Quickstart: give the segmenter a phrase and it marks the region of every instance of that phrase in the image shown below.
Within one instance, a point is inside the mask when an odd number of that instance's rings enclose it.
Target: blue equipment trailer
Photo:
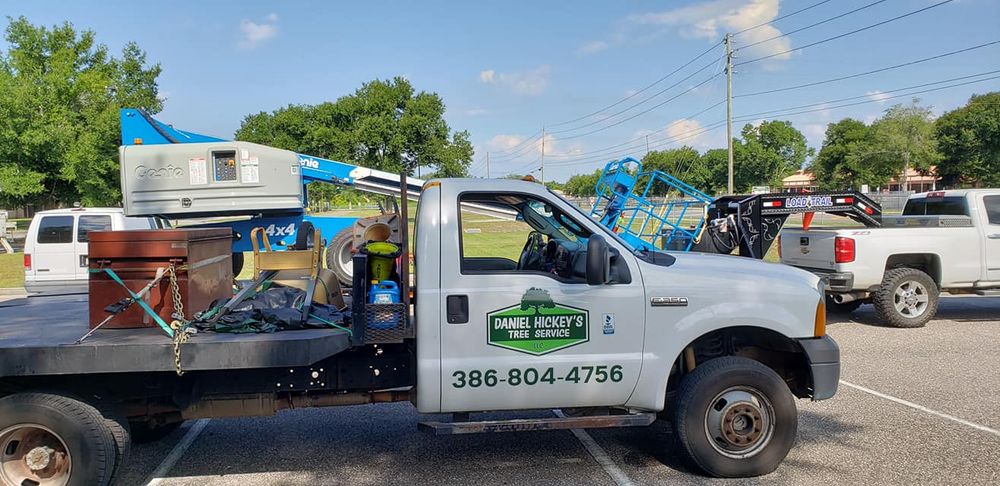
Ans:
[[[790,214],[822,212],[848,217],[868,227],[880,227],[881,207],[867,195],[853,191],[841,191],[814,193],[779,193],[712,197],[664,172],[656,170],[644,171],[641,162],[631,157],[607,162],[595,188],[596,198],[589,213],[636,249],[655,250],[696,251],[728,254],[737,249],[740,256],[763,259]],[[668,197],[658,202],[653,195],[664,187]]]

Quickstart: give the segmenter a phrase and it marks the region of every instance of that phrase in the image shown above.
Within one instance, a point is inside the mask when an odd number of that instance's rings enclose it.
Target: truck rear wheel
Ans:
[[[353,227],[348,227],[338,233],[331,241],[326,250],[325,260],[328,269],[334,272],[341,285],[346,288],[350,288],[352,284],[353,268]]]
[[[700,365],[682,379],[674,403],[672,422],[677,437],[692,463],[707,474],[717,477],[749,477],[763,475],[775,470],[791,449],[797,433],[797,410],[792,395],[782,378],[765,365],[747,358],[727,356],[710,360]]]
[[[939,291],[937,286],[933,279],[925,273],[917,269],[909,268],[895,268],[886,272],[879,288],[873,295],[873,303],[877,314],[881,321],[893,327],[906,328],[922,327],[935,315],[938,307]]]
[[[106,422],[106,418],[93,406],[65,396],[45,393],[18,393],[0,399],[0,480],[3,484],[68,485],[105,485],[110,482],[118,455],[115,439]]]

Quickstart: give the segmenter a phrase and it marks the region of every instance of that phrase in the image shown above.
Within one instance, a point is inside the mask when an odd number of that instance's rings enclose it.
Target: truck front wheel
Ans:
[[[872,299],[877,315],[880,320],[893,327],[907,328],[922,327],[935,315],[938,307],[939,291],[937,286],[933,279],[925,273],[917,269],[909,268],[895,268],[886,272],[879,288],[874,294]]]
[[[797,410],[792,395],[782,378],[765,365],[747,358],[728,356],[710,360],[700,365],[682,379],[674,403],[672,420],[675,433],[683,449],[693,464],[709,475],[717,477],[749,477],[763,475],[775,470],[792,447],[797,431]]]
[[[114,437],[101,413],[93,406],[69,397],[44,393],[19,393],[0,399],[0,484],[73,485],[105,485],[110,482],[118,453]]]

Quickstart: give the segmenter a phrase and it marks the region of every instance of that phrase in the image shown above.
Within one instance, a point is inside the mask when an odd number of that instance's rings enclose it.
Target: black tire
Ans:
[[[183,421],[169,423],[158,425],[148,421],[136,421],[130,423],[132,435],[132,441],[139,444],[143,444],[158,441],[168,436],[180,427],[183,423]]]
[[[64,447],[70,463],[68,485],[92,485],[103,486],[110,483],[118,455],[115,439],[106,419],[97,408],[81,401],[64,396],[46,393],[18,393],[0,399],[0,454],[4,454],[3,464],[15,464],[20,461],[6,455],[7,449],[15,441],[7,439],[8,434],[16,434],[18,430],[42,430],[37,425],[49,430],[44,432],[58,444],[57,450]],[[6,472],[0,471],[0,483],[9,478],[4,478]],[[11,456],[21,455],[27,451],[16,450]],[[27,482],[17,481],[11,484],[31,484],[30,478]],[[57,463],[49,463],[54,467]]]
[[[232,254],[232,263],[233,279],[237,278],[242,271],[245,263],[245,255],[241,252],[236,252]]]
[[[826,300],[826,308],[829,314],[846,315],[851,313],[858,309],[864,302],[860,300],[856,300],[844,303],[837,303],[831,296],[827,295]]]
[[[778,467],[793,445],[797,431],[797,410],[792,395],[782,378],[765,365],[747,358],[727,356],[710,360],[698,366],[681,381],[674,403],[672,422],[676,436],[691,462],[706,474],[717,477],[752,477],[770,473]],[[749,431],[744,430],[724,432],[725,424],[748,424]],[[710,423],[721,424],[714,440],[710,438]],[[756,397],[752,400],[734,400],[742,394]],[[745,445],[732,443],[741,440],[747,441]],[[751,403],[756,413],[749,412]],[[713,413],[720,420],[711,420]],[[736,417],[726,422],[725,417]],[[727,402],[725,396],[735,401]]]
[[[331,241],[326,250],[325,260],[327,268],[333,271],[341,285],[346,288],[351,288],[352,284],[353,270],[353,262],[347,256],[352,254],[353,246],[353,228],[348,227],[338,233]]]
[[[116,405],[109,403],[100,403],[98,406],[99,411],[105,419],[105,425],[111,433],[115,443],[117,453],[115,463],[111,475],[111,480],[113,480],[121,469],[122,464],[126,463],[130,454],[131,438],[131,431],[127,419],[118,409]]]
[[[931,277],[918,269],[908,268],[894,268],[886,272],[879,288],[874,293],[872,301],[879,319],[889,326],[901,328],[910,328],[923,327],[936,313],[939,301],[939,290],[937,285]],[[912,290],[915,304],[913,308],[907,308],[907,300],[911,297],[903,297],[897,294],[901,292],[905,294]],[[921,307],[919,300],[922,298],[926,299]],[[901,310],[899,302],[903,302],[902,306],[906,310]]]
[[[295,248],[297,250],[305,250],[313,248],[315,230],[314,225],[310,222],[304,222],[300,224],[296,233]]]

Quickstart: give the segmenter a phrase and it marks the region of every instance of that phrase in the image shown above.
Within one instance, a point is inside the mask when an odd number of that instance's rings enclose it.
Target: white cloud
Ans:
[[[260,44],[277,36],[278,30],[276,23],[278,18],[277,14],[272,13],[265,16],[264,21],[260,23],[245,19],[241,20],[240,27],[242,37],[238,43],[239,47],[246,49],[251,49],[256,47]]]
[[[524,137],[517,135],[500,134],[493,137],[487,144],[488,149],[492,151],[504,151],[509,150],[519,145],[524,141]]]
[[[893,96],[883,92],[879,90],[871,91],[866,93],[869,99],[879,104],[883,104]]]
[[[741,31],[773,20],[778,17],[780,0],[712,0],[666,11],[632,15],[627,19],[634,24],[660,26],[675,29],[684,37],[714,40],[719,39],[724,33]],[[786,37],[766,42],[760,45],[746,48],[743,52],[744,57],[756,57],[780,53],[791,48],[790,39]],[[770,25],[765,25],[743,33],[738,37],[736,47],[748,45],[780,35],[781,31]],[[790,53],[784,53],[769,59],[775,61],[790,59]]]
[[[487,84],[498,84],[506,87],[515,93],[532,96],[542,94],[548,86],[549,76],[550,69],[548,65],[543,65],[536,68],[525,71],[504,73],[499,73],[491,69],[481,71],[479,75],[480,81]]]
[[[577,53],[579,55],[587,55],[596,53],[608,49],[609,46],[607,42],[599,40],[594,41],[590,41],[585,43],[578,48]]]

